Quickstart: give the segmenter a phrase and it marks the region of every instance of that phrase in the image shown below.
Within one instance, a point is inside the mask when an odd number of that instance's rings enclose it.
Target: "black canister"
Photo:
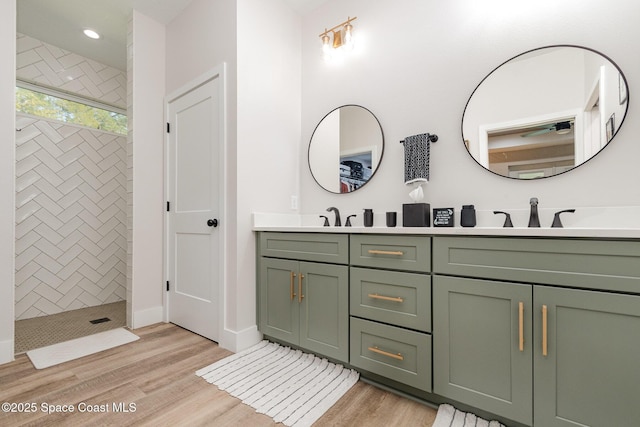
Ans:
[[[395,212],[386,212],[386,223],[387,227],[396,227],[397,221],[397,213]]]
[[[474,205],[463,205],[461,212],[461,227],[476,227],[476,214],[475,210]]]
[[[372,227],[373,225],[373,210],[371,209],[364,209],[364,216],[363,214],[364,220],[364,226],[367,227]]]

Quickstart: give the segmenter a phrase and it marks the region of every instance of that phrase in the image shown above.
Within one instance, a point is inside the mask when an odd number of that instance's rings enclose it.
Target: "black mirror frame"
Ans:
[[[594,49],[578,45],[563,44],[544,46],[528,50],[512,57],[501,63],[485,76],[477,85],[470,95],[465,105],[463,112],[460,126],[463,144],[470,157],[484,170],[504,178],[520,181],[533,181],[541,179],[551,178],[562,175],[588,163],[592,159],[602,152],[616,136],[624,121],[627,115],[629,107],[629,86],[625,75],[618,65],[608,56]],[[487,79],[498,69],[509,62],[519,57],[530,53],[536,51],[549,48],[558,48],[560,47],[566,47],[582,49],[595,53],[609,61],[618,70],[623,81],[627,89],[627,94],[625,112],[620,122],[617,126],[610,140],[595,154],[580,164],[568,170],[549,176],[530,179],[524,179],[502,175],[484,167],[471,153],[465,143],[464,130],[464,118],[469,104],[473,96],[481,85]]]
[[[354,192],[359,190],[367,185],[371,181],[378,170],[384,156],[385,142],[384,132],[379,120],[375,114],[365,107],[355,104],[346,104],[335,108],[325,114],[315,127],[310,139],[307,152],[307,164],[311,175],[318,186],[329,193],[334,194],[351,194]],[[329,190],[319,183],[315,176],[311,167],[310,151],[314,136],[318,128],[323,123],[324,119],[335,111],[344,107],[358,107],[367,111],[376,121],[379,127],[381,136],[382,148],[379,160],[378,161],[378,167],[372,173],[368,180],[356,190],[347,193],[335,192]]]

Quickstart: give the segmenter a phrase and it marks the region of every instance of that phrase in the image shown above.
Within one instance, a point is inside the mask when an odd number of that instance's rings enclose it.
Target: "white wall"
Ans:
[[[133,11],[133,42],[132,93],[133,113],[132,134],[129,136],[133,139],[132,166],[132,189],[133,193],[131,226],[133,234],[132,256],[131,287],[132,294],[128,298],[128,317],[132,327],[137,328],[163,321],[163,216],[164,196],[163,192],[164,170],[164,98],[165,76],[165,26],[138,12]]]
[[[290,212],[290,198],[298,193],[298,164],[300,140],[301,99],[300,40],[300,19],[283,0],[237,0],[238,91],[237,96],[237,163],[234,169],[237,182],[237,245],[236,252],[238,270],[230,271],[226,304],[227,308],[226,319],[227,328],[236,335],[236,342],[232,349],[239,350],[257,341],[255,289],[255,237],[251,229],[251,213],[255,211],[280,212]]]
[[[14,180],[15,158],[15,95],[16,49],[15,41],[16,27],[16,5],[14,1],[2,1],[0,5],[0,114],[3,126],[0,126],[0,189],[0,199],[4,201],[0,206],[0,364],[14,360],[14,237],[15,229],[14,225],[15,207]]]
[[[576,217],[581,216],[581,206],[640,206],[640,170],[637,166],[640,149],[635,137],[640,131],[640,122],[634,102],[640,92],[640,59],[629,43],[640,38],[640,30],[634,17],[640,16],[640,3],[634,0],[615,0],[611,2],[583,2],[578,0],[513,2],[506,0],[429,2],[421,0],[399,0],[395,2],[372,2],[364,0],[333,0],[303,18],[302,43],[302,140],[300,153],[302,213],[321,213],[329,206],[338,206],[344,215],[362,212],[362,208],[369,207],[379,214],[389,210],[401,211],[401,204],[411,202],[403,182],[403,151],[399,141],[406,136],[424,132],[436,133],[441,139],[431,147],[431,181],[425,188],[425,200],[435,207],[455,206],[459,210],[463,204],[475,204],[478,210],[528,210],[529,197],[539,197],[541,208],[577,208]],[[624,72],[629,83],[631,103],[626,120],[612,144],[582,167],[553,178],[523,182],[497,176],[482,169],[469,155],[463,145],[460,126],[465,104],[477,84],[498,65],[517,54],[534,48],[554,44],[575,44],[592,48],[609,56]],[[368,185],[355,193],[344,195],[329,194],[317,186],[308,170],[306,152],[311,134],[318,121],[333,108],[348,103],[360,104],[370,109],[380,120],[385,136],[385,154],[379,170]],[[323,29],[344,21],[349,16],[358,16],[353,24],[359,47],[339,65],[324,63],[319,35]],[[552,218],[542,215],[543,225],[549,225]],[[478,225],[501,226],[502,219],[496,218],[495,223]]]

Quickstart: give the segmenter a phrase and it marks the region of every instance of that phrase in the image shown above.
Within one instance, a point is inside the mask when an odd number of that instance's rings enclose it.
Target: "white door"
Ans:
[[[222,251],[224,221],[221,184],[223,180],[222,169],[224,104],[223,79],[218,73],[206,82],[168,101],[167,180],[168,207],[167,218],[167,243],[168,321],[215,341],[219,341],[219,320],[221,316],[220,289],[223,268]]]

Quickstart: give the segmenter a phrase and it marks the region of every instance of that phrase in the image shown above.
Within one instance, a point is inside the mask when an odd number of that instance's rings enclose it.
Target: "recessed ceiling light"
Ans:
[[[90,29],[86,29],[83,31],[86,36],[93,39],[99,39],[100,37],[100,35],[95,31]]]

